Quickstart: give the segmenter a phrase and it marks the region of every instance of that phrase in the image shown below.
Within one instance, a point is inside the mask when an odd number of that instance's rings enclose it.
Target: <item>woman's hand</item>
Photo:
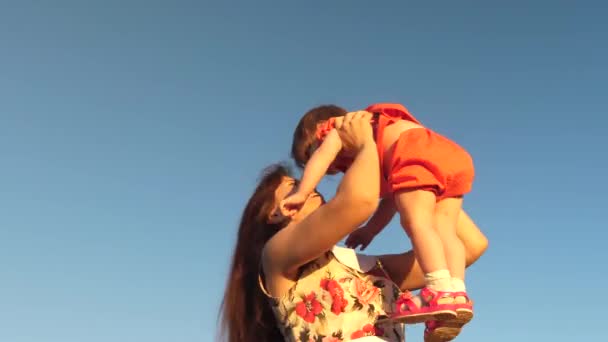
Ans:
[[[337,120],[335,126],[336,129],[341,139],[344,151],[347,155],[354,156],[368,143],[374,143],[373,132],[370,121],[373,114],[365,111],[348,112],[342,120]]]

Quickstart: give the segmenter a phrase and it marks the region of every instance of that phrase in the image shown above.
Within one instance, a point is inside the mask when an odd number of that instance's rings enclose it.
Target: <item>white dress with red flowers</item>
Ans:
[[[356,340],[361,341],[381,341],[400,342],[404,341],[404,328],[402,324],[384,323],[377,323],[378,318],[387,315],[400,293],[399,288],[387,277],[365,273],[380,265],[377,258],[355,254],[354,250],[335,246],[332,251],[312,262],[303,269],[297,283],[281,299],[269,296],[260,281],[260,285],[269,298],[274,313],[281,331],[287,342],[332,342]]]

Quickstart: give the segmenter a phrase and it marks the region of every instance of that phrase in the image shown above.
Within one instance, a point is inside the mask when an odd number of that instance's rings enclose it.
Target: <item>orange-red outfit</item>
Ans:
[[[474,177],[474,168],[472,159],[468,152],[454,142],[425,127],[406,130],[399,137],[388,156],[390,168],[388,176],[381,172],[381,196],[404,190],[426,190],[434,192],[438,200],[445,198],[462,196],[471,190]],[[383,134],[385,127],[399,120],[406,120],[422,125],[402,104],[379,103],[369,106],[365,110],[375,114],[371,122],[375,129],[375,139],[378,151],[381,171],[385,165],[384,158]],[[321,142],[333,127],[334,129],[335,117],[318,126],[317,137]],[[333,166],[344,172],[353,161],[339,156]]]

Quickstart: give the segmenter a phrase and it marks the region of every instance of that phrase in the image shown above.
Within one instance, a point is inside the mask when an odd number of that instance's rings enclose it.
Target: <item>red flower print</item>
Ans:
[[[351,334],[351,339],[355,339],[360,338],[367,336],[382,336],[384,333],[382,329],[378,328],[371,324],[365,324],[367,325],[363,326],[361,330],[355,331],[355,332]]]
[[[322,341],[323,342],[341,342],[341,340],[336,337],[331,336],[329,337],[324,337]]]
[[[344,298],[344,290],[340,286],[338,282],[332,279],[321,279],[320,285],[323,289],[329,292],[332,298],[331,312],[338,316],[340,313],[344,312],[349,302]]]
[[[367,324],[360,330],[356,331],[352,334],[351,335],[351,339],[355,339],[367,336],[374,336],[375,330],[374,326],[371,324]]]
[[[306,322],[310,323],[314,323],[316,316],[322,312],[322,307],[320,303],[316,299],[316,293],[312,292],[305,297],[302,301],[297,304],[295,310],[297,315],[303,318]]]
[[[320,283],[320,285],[323,289],[329,291],[332,296],[337,294],[343,296],[344,293],[342,289],[337,281],[332,279],[322,279]]]
[[[335,315],[339,315],[341,313],[345,311],[347,304],[348,306],[348,301],[343,297],[335,295],[336,296],[332,296],[332,303],[331,310]]]

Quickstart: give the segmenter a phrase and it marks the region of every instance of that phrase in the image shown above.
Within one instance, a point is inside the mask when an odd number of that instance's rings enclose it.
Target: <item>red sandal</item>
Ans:
[[[465,324],[472,320],[473,316],[473,303],[468,296],[466,292],[455,292],[451,294],[456,298],[459,297],[464,297],[467,301],[464,303],[455,303],[454,305],[457,315],[456,321],[459,323]]]
[[[463,325],[455,323],[455,321],[438,321],[433,320],[425,322],[426,327],[424,333],[424,342],[445,342],[450,341],[457,337],[460,333]]]
[[[443,321],[434,321],[434,320],[425,322],[426,328],[424,334],[424,342],[443,342],[450,341],[459,335],[463,326],[469,322],[470,322],[473,317],[473,303],[465,292],[456,292],[451,294],[455,297],[466,297],[466,303],[454,304],[457,316],[454,318]]]
[[[396,322],[412,324],[425,322],[431,320],[446,320],[453,319],[457,317],[456,307],[452,303],[448,304],[439,304],[438,301],[443,298],[454,298],[452,292],[434,291],[426,287],[420,291],[421,303],[420,307],[416,304],[410,292],[405,292],[401,294],[395,303],[395,310],[390,316],[390,320]]]

